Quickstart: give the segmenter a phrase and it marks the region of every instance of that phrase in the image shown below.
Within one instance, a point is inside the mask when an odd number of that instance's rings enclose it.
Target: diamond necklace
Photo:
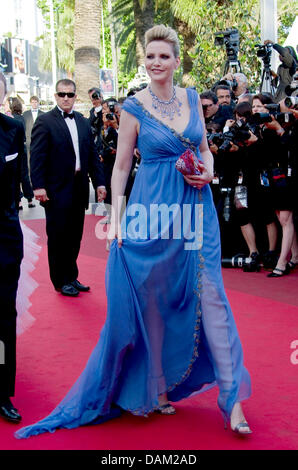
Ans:
[[[172,121],[174,117],[177,112],[178,116],[180,116],[181,115],[180,108],[182,106],[182,102],[180,102],[176,95],[176,91],[174,85],[173,88],[173,92],[172,97],[170,100],[166,101],[160,100],[153,92],[150,86],[148,88],[151,96],[152,98],[152,106],[161,116],[163,118],[169,117]]]

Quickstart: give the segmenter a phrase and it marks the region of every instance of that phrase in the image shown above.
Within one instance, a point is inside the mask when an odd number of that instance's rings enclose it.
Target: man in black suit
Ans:
[[[89,122],[91,126],[93,136],[95,145],[98,155],[102,153],[103,147],[102,131],[103,127],[103,114],[102,103],[103,99],[102,94],[100,88],[93,87],[88,90],[88,94],[90,99],[92,103],[92,107],[89,113]],[[97,198],[97,194],[95,191],[95,202],[98,202]]]
[[[31,96],[30,101],[31,109],[23,113],[23,117],[25,122],[26,142],[27,150],[28,154],[28,158],[30,157],[30,153],[31,135],[33,126],[37,118],[38,117],[42,114],[44,114],[44,112],[39,109],[39,98],[36,96]]]
[[[46,215],[46,227],[48,239],[48,255],[51,280],[56,290],[67,296],[77,296],[80,291],[88,291],[90,287],[82,285],[77,279],[78,275],[77,258],[79,253],[83,230],[85,211],[89,202],[89,175],[96,190],[98,199],[100,203],[106,196],[105,182],[103,168],[95,148],[90,125],[87,119],[73,109],[76,98],[76,87],[74,82],[67,79],[57,81],[55,98],[58,105],[52,110],[38,117],[32,131],[30,153],[31,178],[35,197],[44,206]]]
[[[95,144],[99,153],[102,148],[101,138],[101,134],[103,123],[102,103],[103,99],[100,89],[93,87],[88,90],[88,94],[90,99],[92,103],[92,107],[89,114],[89,121],[91,126]]]
[[[20,269],[23,253],[23,238],[17,211],[19,196],[21,161],[24,151],[24,131],[23,124],[19,121],[0,113],[0,416],[9,421],[18,423],[22,418],[10,401],[10,397],[14,396],[16,367],[16,299]],[[0,72],[0,104],[1,106],[6,92],[6,81],[4,75]]]

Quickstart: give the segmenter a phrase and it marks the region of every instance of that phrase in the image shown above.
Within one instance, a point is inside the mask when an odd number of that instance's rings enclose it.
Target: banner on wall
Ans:
[[[102,92],[104,98],[109,98],[107,97],[115,96],[116,92],[115,87],[115,82],[114,71],[111,69],[101,69],[100,72],[100,88]]]
[[[11,44],[12,66],[12,72],[17,74],[20,73],[27,73],[26,66],[26,44],[25,40],[21,39],[11,39]]]

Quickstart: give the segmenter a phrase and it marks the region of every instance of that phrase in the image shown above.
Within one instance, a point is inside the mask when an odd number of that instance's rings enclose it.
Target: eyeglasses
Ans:
[[[71,98],[75,97],[75,93],[73,92],[57,92],[57,96],[63,98],[66,96],[69,98]]]

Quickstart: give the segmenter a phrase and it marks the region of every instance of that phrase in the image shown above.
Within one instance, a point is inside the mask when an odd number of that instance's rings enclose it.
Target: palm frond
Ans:
[[[119,46],[123,45],[127,40],[132,31],[134,31],[134,23],[130,23],[125,25],[125,29],[124,27],[118,34],[117,33],[115,38],[116,40],[116,44]]]
[[[124,73],[125,73],[129,74],[132,70],[136,68],[137,65],[136,60],[136,41],[135,36],[134,36],[127,49],[124,65],[123,69]]]

